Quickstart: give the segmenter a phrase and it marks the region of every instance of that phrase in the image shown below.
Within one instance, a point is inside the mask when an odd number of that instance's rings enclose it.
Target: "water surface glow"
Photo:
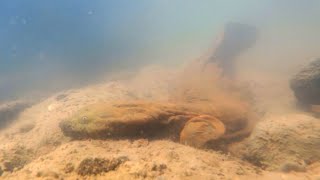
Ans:
[[[249,0],[204,0],[200,1],[192,0],[143,0],[139,1],[123,0],[71,0],[67,1],[63,0],[50,1],[46,0],[1,0],[0,8],[0,100],[19,96],[36,90],[47,89],[59,89],[89,82],[96,77],[99,73],[140,66],[144,64],[160,63],[167,64],[177,64],[197,58],[208,50],[211,46],[215,37],[221,30],[224,24],[231,21],[251,24],[257,26],[262,33],[256,47],[244,55],[243,68],[270,71],[275,70],[280,72],[289,67],[287,62],[297,65],[302,61],[319,55],[320,39],[320,23],[318,19],[320,15],[320,1],[314,0],[305,1],[293,0],[278,1],[274,0],[263,0],[259,1]]]

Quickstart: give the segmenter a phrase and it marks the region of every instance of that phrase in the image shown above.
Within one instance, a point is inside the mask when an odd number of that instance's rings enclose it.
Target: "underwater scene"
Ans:
[[[320,180],[320,1],[316,0],[262,0],[258,1],[248,0],[107,0],[0,0],[0,179],[22,180],[27,179],[69,179],[172,180]]]

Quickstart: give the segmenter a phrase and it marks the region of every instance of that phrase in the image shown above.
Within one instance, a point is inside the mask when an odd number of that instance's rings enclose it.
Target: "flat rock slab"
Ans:
[[[152,136],[162,131],[165,127],[174,122],[177,122],[176,126],[183,126],[188,119],[196,115],[196,114],[180,110],[173,105],[169,104],[154,103],[148,102],[134,102],[130,103],[97,103],[86,107],[80,110],[68,119],[64,120],[60,123],[60,126],[65,135],[75,138],[93,138],[124,137],[147,136]]]
[[[199,114],[191,111],[187,108],[183,106],[177,106],[173,104],[148,102],[141,102],[124,103],[99,103],[88,106],[80,110],[68,119],[64,120],[60,123],[60,127],[65,135],[77,139],[94,138],[94,139],[117,138],[135,138],[139,137],[150,138],[166,138],[182,142],[182,143],[197,147],[202,147],[206,142],[220,138],[225,132],[224,124],[218,119],[212,116]]]

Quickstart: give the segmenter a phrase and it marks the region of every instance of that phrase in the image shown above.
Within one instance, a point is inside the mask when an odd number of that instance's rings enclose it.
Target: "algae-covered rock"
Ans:
[[[71,118],[64,120],[60,123],[60,127],[65,135],[75,138],[99,138],[122,137],[129,137],[144,136],[151,137],[160,133],[168,126],[175,127],[177,128],[177,134],[179,134],[179,129],[181,129],[186,121],[191,117],[195,117],[195,114],[190,112],[180,110],[173,105],[169,104],[154,103],[148,102],[133,102],[131,103],[99,103],[88,106],[75,113]]]
[[[268,118],[258,124],[250,136],[243,145],[245,148],[244,158],[261,167],[272,170],[280,170],[287,164],[295,164],[298,166],[302,166],[305,164],[309,164],[320,160],[320,120],[307,115],[298,114]]]
[[[186,106],[165,103],[145,102],[132,102],[130,103],[99,103],[88,106],[74,114],[73,116],[68,119],[64,120],[60,123],[60,127],[65,135],[76,139],[91,138],[96,138],[100,139],[107,138],[134,138],[138,137],[151,138],[164,138],[176,141],[196,147],[203,147],[208,141],[218,139],[224,135],[225,131],[225,126],[221,121],[213,116],[196,113]]]
[[[65,135],[75,139],[81,139],[92,138],[96,139],[115,138],[150,138],[148,139],[161,138],[170,139],[188,145],[199,148],[204,147],[211,141],[210,146],[215,147],[216,140],[221,139],[226,143],[237,140],[242,139],[251,133],[252,128],[246,113],[237,113],[238,108],[229,108],[228,116],[222,114],[217,112],[217,108],[205,108],[198,107],[197,104],[189,103],[180,104],[153,102],[147,101],[133,101],[131,102],[120,102],[98,103],[90,105],[73,114],[70,118],[63,120],[60,124],[62,131]]]

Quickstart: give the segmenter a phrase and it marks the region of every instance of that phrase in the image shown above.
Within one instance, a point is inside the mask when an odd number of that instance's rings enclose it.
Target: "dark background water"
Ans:
[[[269,29],[274,35],[285,34],[289,31],[298,31],[311,37],[310,32],[298,27],[310,27],[316,31],[319,27],[318,20],[320,9],[320,1],[312,0],[308,1],[288,0],[279,2],[274,0],[254,1],[222,1],[205,0],[201,1],[191,0],[144,0],[138,1],[124,0],[0,0],[0,100],[9,99],[43,91],[52,91],[86,84],[97,78],[101,73],[129,68],[138,67],[144,64],[182,62],[199,56],[209,48],[214,38],[225,22],[234,21],[252,24],[260,28]],[[313,44],[314,48],[319,44]]]

